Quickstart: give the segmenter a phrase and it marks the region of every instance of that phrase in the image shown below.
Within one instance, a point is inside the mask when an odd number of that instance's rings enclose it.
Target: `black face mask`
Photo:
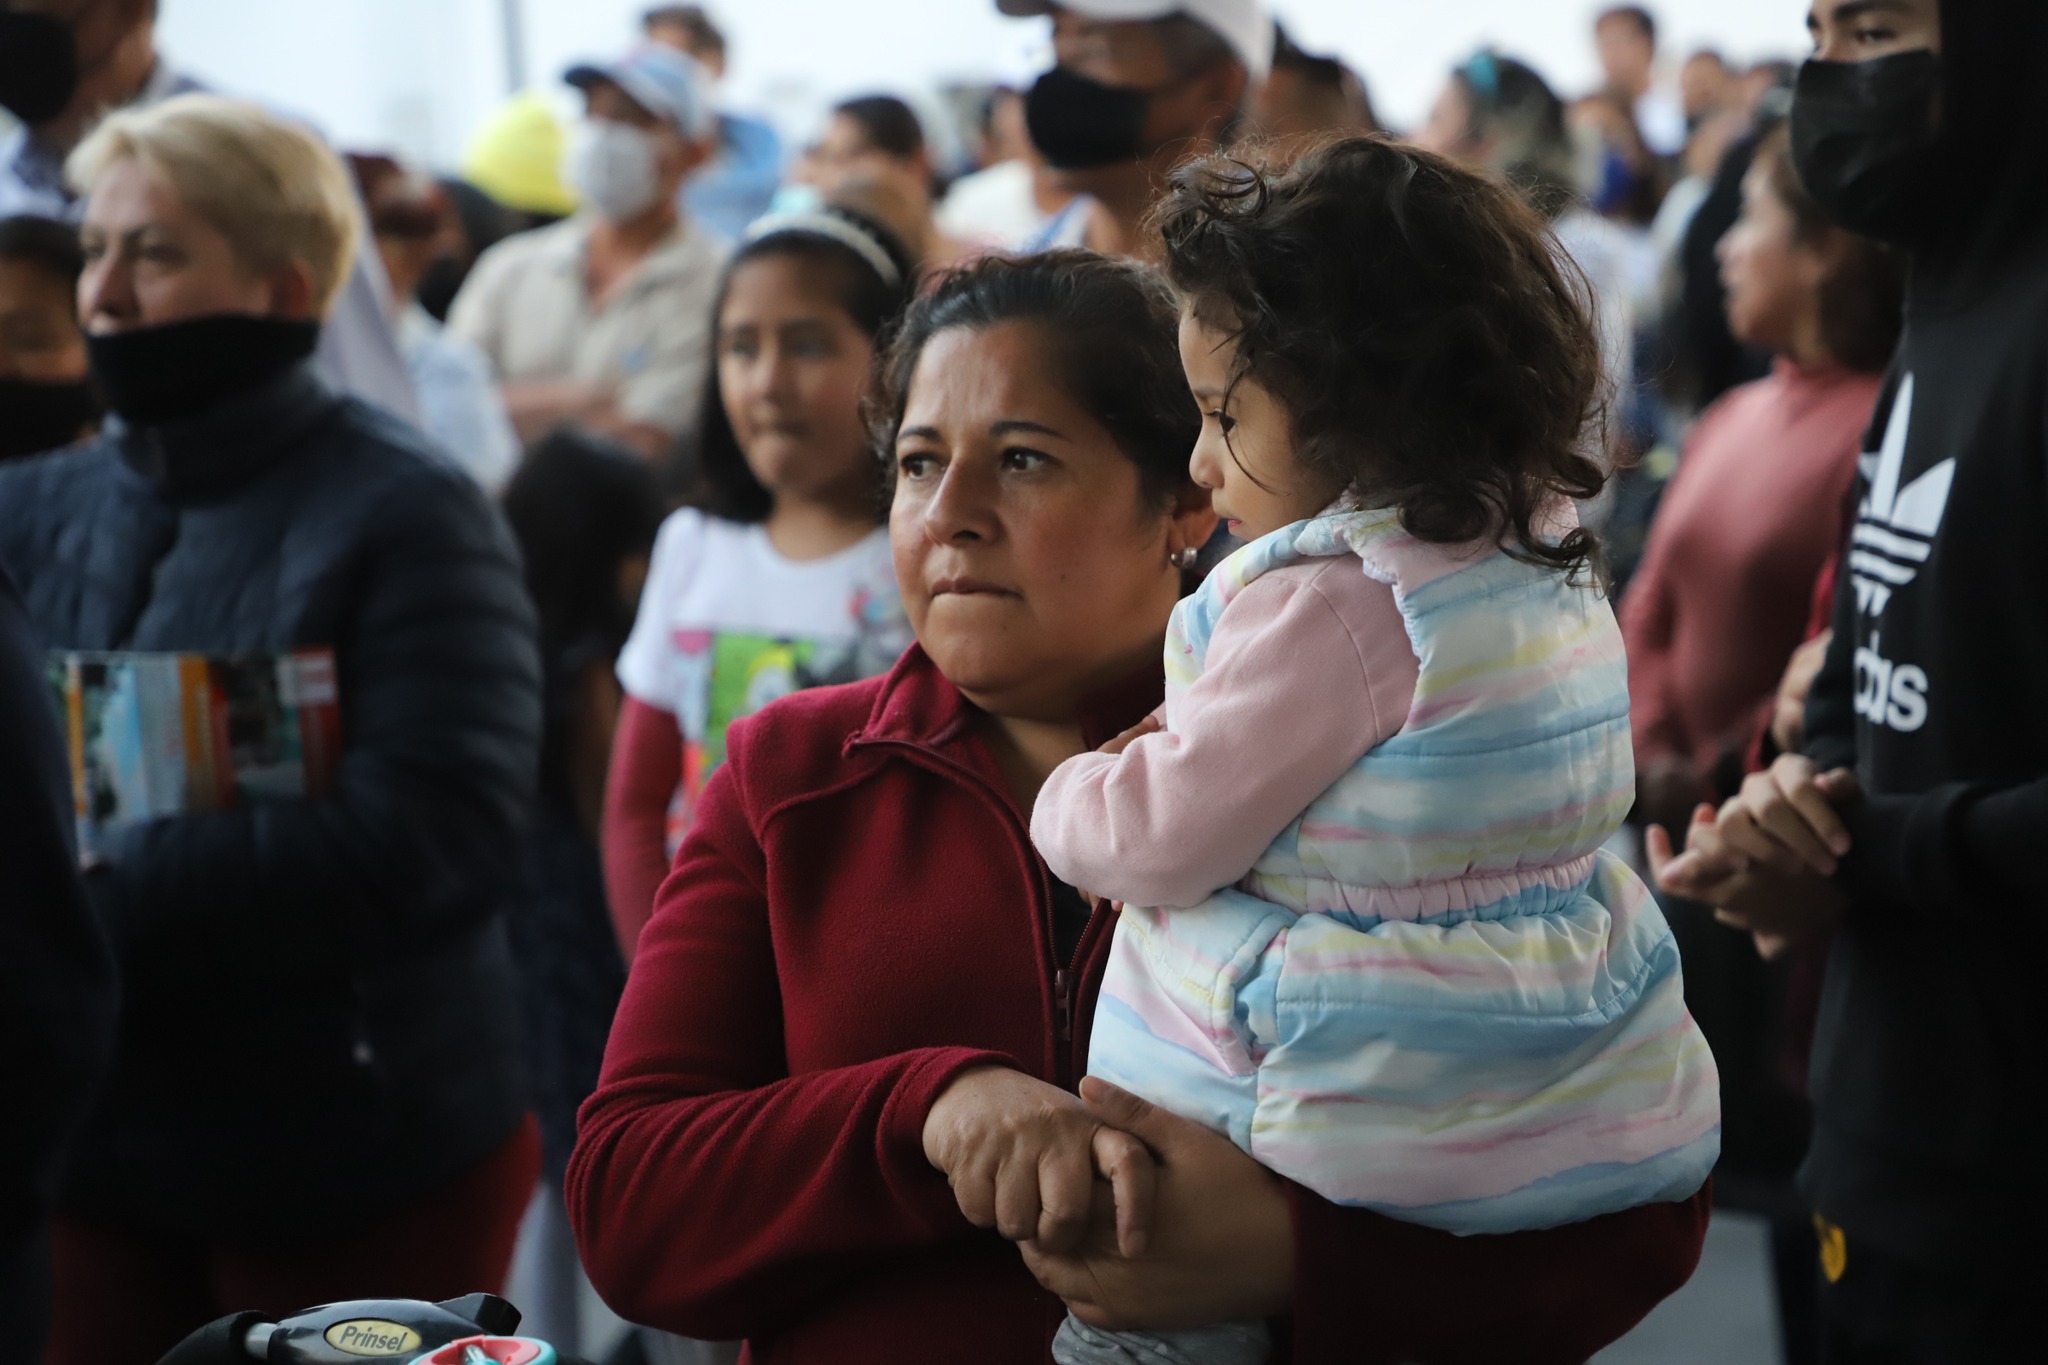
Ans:
[[[1830,220],[1849,231],[1910,248],[1942,205],[1937,112],[1941,86],[1940,59],[1931,51],[1915,50],[1859,62],[1806,61],[1798,73],[1791,112],[1791,155],[1803,186]]]
[[[84,430],[100,416],[100,409],[89,382],[42,382],[0,377],[0,461],[60,448],[79,439]]]
[[[1145,90],[1107,85],[1058,65],[1040,76],[1026,96],[1025,113],[1029,137],[1052,168],[1064,170],[1084,170],[1140,159],[1150,152],[1143,135],[1152,95]]]
[[[455,257],[445,256],[432,261],[422,274],[414,295],[428,314],[445,323],[456,294],[465,280],[467,271],[463,262]]]
[[[133,425],[150,426],[191,416],[280,375],[315,352],[320,330],[318,322],[242,315],[215,315],[126,331],[86,336],[92,373],[110,409]]]
[[[39,13],[20,13],[0,12],[0,102],[26,124],[38,124],[53,118],[65,109],[76,89],[79,72],[74,40],[70,27],[55,18]]]

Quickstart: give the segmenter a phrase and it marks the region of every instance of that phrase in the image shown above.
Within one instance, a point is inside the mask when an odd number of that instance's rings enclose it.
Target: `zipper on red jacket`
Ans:
[[[847,749],[873,746],[900,749],[916,763],[978,791],[995,810],[1010,831],[1028,869],[1037,870],[1044,949],[1039,955],[1042,963],[1052,967],[1054,1045],[1051,1050],[1056,1083],[1070,1090],[1078,1083],[1071,1056],[1074,964],[1060,965],[1054,955],[1053,905],[1046,871],[1030,843],[1028,831],[1018,838],[1020,824],[1014,802],[976,771],[915,741],[862,735],[848,743]],[[1100,901],[1086,924],[1074,956],[1077,964],[1100,910]]]
[[[1111,914],[1111,904],[1098,896],[1094,901],[1070,962],[1054,975],[1058,992],[1062,1072],[1067,1088],[1077,1090],[1079,1077],[1086,1074],[1086,1057],[1075,1055],[1073,1021],[1084,968],[1099,924]]]

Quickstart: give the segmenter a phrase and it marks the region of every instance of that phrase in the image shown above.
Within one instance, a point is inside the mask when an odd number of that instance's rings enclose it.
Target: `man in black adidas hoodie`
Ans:
[[[2024,1120],[2043,1076],[2040,996],[2048,947],[2048,417],[2048,5],[2041,0],[1812,0],[1816,56],[1801,73],[1793,115],[1794,156],[1809,192],[1845,227],[1901,245],[1913,259],[1905,334],[1870,428],[1828,659],[1807,703],[1808,750],[1758,775],[1721,811],[1696,818],[1685,856],[1659,868],[1665,890],[1711,901],[1768,952],[1831,923],[1836,927],[1812,1063],[1815,1136],[1801,1177],[1821,1233],[1830,1362],[1989,1362],[2033,1358],[2048,1190],[2039,1127]]]

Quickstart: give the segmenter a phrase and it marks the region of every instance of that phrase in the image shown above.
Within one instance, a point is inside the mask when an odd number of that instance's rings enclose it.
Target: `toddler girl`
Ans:
[[[1164,717],[1058,768],[1039,796],[1032,835],[1057,876],[1124,903],[1093,1028],[1090,1072],[1223,1133],[1270,1168],[1331,1200],[1460,1234],[1549,1227],[1698,1191],[1719,1153],[1718,1091],[1711,1054],[1683,1004],[1677,948],[1647,889],[1601,845],[1622,825],[1633,787],[1624,657],[1613,613],[1593,582],[1595,545],[1572,512],[1605,478],[1581,447],[1597,424],[1598,340],[1547,232],[1507,187],[1391,140],[1352,137],[1273,172],[1219,159],[1183,169],[1159,215],[1169,273],[1184,295],[1183,364],[1206,419],[1191,468],[1245,544],[1175,611],[1167,641]],[[1262,1328],[1247,1323],[1169,1334],[1108,1334],[1069,1318],[1054,1352],[1062,1362],[1257,1362],[1267,1351]]]

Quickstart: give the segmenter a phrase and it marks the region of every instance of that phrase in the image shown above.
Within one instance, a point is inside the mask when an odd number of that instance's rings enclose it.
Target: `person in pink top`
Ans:
[[[1898,338],[1904,262],[1890,249],[1830,225],[1796,180],[1783,127],[1766,137],[1744,182],[1742,215],[1718,246],[1730,325],[1737,338],[1776,354],[1769,376],[1731,391],[1701,416],[1659,509],[1642,560],[1621,606],[1638,774],[1637,820],[1681,832],[1696,803],[1729,796],[1741,780],[1744,756],[1769,716],[1788,661],[1803,639],[1815,578],[1843,541],[1850,487],[1885,365]]]

